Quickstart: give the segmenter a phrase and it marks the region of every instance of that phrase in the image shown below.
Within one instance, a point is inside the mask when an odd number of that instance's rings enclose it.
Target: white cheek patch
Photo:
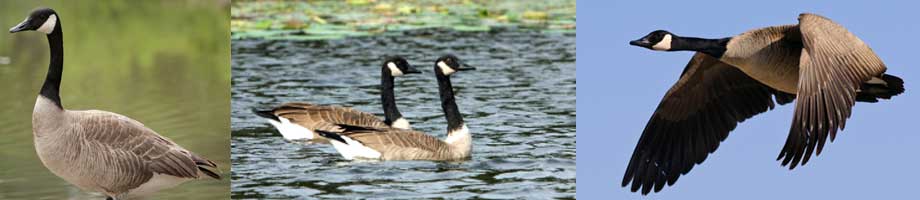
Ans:
[[[439,66],[441,70],[444,74],[445,75],[449,75],[455,72],[455,70],[442,61],[439,61],[437,64],[438,68]]]
[[[466,138],[470,137],[470,133],[469,130],[465,124],[458,130],[454,130],[448,133],[448,135],[446,139],[445,140],[446,143],[451,144],[464,138]]]
[[[35,30],[41,32],[48,34],[50,34],[54,29],[57,23],[57,18],[55,14],[53,14],[48,17],[48,19],[43,23],[44,24]]]
[[[406,119],[402,118],[400,118],[396,120],[391,124],[391,127],[395,128],[408,130],[411,128],[409,123]]]
[[[671,49],[671,45],[672,37],[670,34],[666,34],[662,40],[657,43],[653,46],[651,47],[655,50],[669,50]]]
[[[398,76],[400,76],[404,74],[393,62],[389,62],[388,61],[387,66],[391,72],[391,75],[395,77]]]

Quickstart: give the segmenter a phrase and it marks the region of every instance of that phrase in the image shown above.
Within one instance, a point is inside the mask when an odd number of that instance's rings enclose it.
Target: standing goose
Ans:
[[[801,14],[798,18],[799,24],[768,27],[752,30],[733,37],[718,39],[706,39],[678,36],[666,31],[655,31],[629,44],[659,51],[697,51],[684,70],[680,78],[665,95],[644,130],[628,164],[622,183],[624,187],[631,183],[633,192],[642,189],[642,194],[661,190],[665,184],[672,184],[695,165],[703,162],[740,122],[774,107],[773,96],[782,105],[797,99],[789,136],[777,160],[782,159],[782,165],[792,169],[807,162],[814,151],[819,155],[829,135],[832,142],[838,130],[842,130],[856,101],[876,102],[880,99],[888,99],[903,92],[903,82],[900,78],[884,73],[887,69],[880,59],[865,43],[838,24],[824,17],[813,14]]]
[[[327,138],[319,137],[312,130],[343,131],[340,125],[365,127],[410,129],[409,122],[403,118],[396,105],[394,91],[394,79],[405,74],[421,73],[410,65],[404,58],[396,56],[389,58],[383,63],[381,77],[381,99],[384,112],[385,120],[381,121],[372,114],[344,107],[325,105],[316,105],[308,103],[286,103],[271,110],[262,111],[252,110],[255,114],[268,120],[282,135],[286,140],[305,140],[312,143],[328,143]]]
[[[454,99],[454,95],[449,76],[457,71],[472,70],[476,69],[463,63],[456,57],[452,55],[447,55],[438,59],[434,68],[438,83],[442,109],[447,121],[447,137],[444,141],[419,131],[388,128],[358,127],[344,126],[345,130],[341,132],[336,132],[317,130],[319,135],[330,139],[335,149],[346,159],[397,160],[430,160],[441,161],[469,159],[471,151],[472,139],[469,130],[464,122]]]
[[[201,178],[203,174],[219,180],[220,176],[209,168],[217,168],[216,164],[181,147],[169,139],[159,135],[139,122],[119,114],[96,110],[77,111],[63,109],[59,95],[63,58],[61,21],[54,10],[46,8],[35,9],[22,23],[10,29],[11,33],[34,30],[47,34],[51,51],[49,71],[36,102],[32,117],[32,126],[36,151],[43,164],[54,174],[84,190],[103,193],[110,199],[135,198],[147,196],[159,190],[172,187],[189,180]]]

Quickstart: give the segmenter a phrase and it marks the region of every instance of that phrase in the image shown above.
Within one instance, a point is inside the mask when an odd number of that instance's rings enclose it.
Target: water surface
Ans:
[[[287,198],[360,198],[375,197],[426,198],[444,197],[465,198],[575,198],[575,101],[575,34],[513,29],[497,29],[486,32],[461,32],[438,29],[422,29],[374,36],[315,41],[259,40],[233,40],[232,45],[232,149],[233,171],[232,197],[236,199]],[[473,135],[474,146],[471,160],[462,162],[397,161],[379,162],[360,162],[343,160],[330,145],[305,145],[286,141],[265,121],[250,113],[250,108],[266,108],[286,102],[299,101],[347,106],[382,116],[378,91],[381,57],[387,55],[403,55],[423,73],[396,78],[396,94],[399,108],[415,129],[443,139],[446,134],[446,124],[440,106],[433,70],[434,60],[445,52],[454,54],[479,70],[461,72],[452,76],[459,107]]]

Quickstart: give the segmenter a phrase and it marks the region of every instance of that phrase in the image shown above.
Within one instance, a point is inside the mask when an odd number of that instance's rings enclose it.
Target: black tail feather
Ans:
[[[361,131],[379,131],[381,130],[373,127],[357,126],[356,126],[344,124],[335,124],[344,130],[342,132]]]
[[[198,169],[203,173],[215,179],[221,180],[221,176],[213,171],[207,168],[202,166],[198,166]]]
[[[862,102],[868,102],[872,103],[877,102],[881,99],[890,99],[894,96],[896,96],[906,91],[903,85],[904,83],[902,79],[893,75],[883,74],[881,78],[886,84],[875,84],[863,83],[861,86],[860,91],[857,95],[856,100]]]
[[[317,134],[323,137],[324,137],[341,142],[345,144],[348,144],[339,134],[331,132],[319,130],[315,130]]]
[[[271,120],[280,121],[280,119],[275,115],[274,114],[272,110],[258,110],[254,108],[252,108],[251,111],[255,114],[260,117],[266,118]]]
[[[220,180],[221,176],[210,169],[208,168],[215,168],[215,170],[218,166],[216,164],[209,160],[196,155],[192,154],[192,159],[195,163],[196,164],[198,169],[203,173],[213,178]]]

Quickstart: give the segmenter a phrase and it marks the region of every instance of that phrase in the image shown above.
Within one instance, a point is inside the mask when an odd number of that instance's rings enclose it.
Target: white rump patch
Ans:
[[[400,76],[404,74],[397,66],[396,64],[392,62],[388,62],[387,65],[387,66],[391,72],[391,75],[395,77]]]
[[[400,118],[396,120],[391,124],[391,127],[395,128],[408,130],[411,129],[409,122],[405,119],[404,118]]]
[[[464,123],[459,130],[454,130],[448,133],[448,135],[446,139],[445,140],[446,143],[451,144],[462,139],[469,138],[471,137],[469,130],[465,124]]]
[[[666,34],[662,40],[657,43],[653,46],[651,47],[655,50],[658,50],[663,51],[672,49],[671,48],[671,44],[672,38],[671,34]]]
[[[445,75],[449,75],[457,71],[455,71],[455,70],[442,61],[439,61],[437,64],[437,66],[441,68],[441,70],[444,74]]]
[[[187,178],[183,178],[164,174],[154,173],[150,180],[142,184],[138,188],[131,189],[127,192],[127,196],[130,198],[146,197],[151,195],[156,192],[161,190],[174,187],[182,183],[193,179]]]
[[[314,134],[313,131],[306,128],[297,124],[291,123],[288,119],[281,117],[277,117],[282,121],[269,120],[267,121],[271,124],[279,131],[286,140],[308,140],[313,139]]]
[[[48,34],[49,34],[53,31],[57,23],[57,19],[56,14],[53,14],[48,17],[48,18],[43,24],[42,26],[35,30]]]
[[[337,140],[330,139],[330,142],[333,146],[344,158],[348,160],[361,159],[378,159],[381,157],[381,153],[373,149],[369,148],[365,146],[359,142],[354,140],[349,137],[340,135],[340,137],[349,144],[345,144]]]

